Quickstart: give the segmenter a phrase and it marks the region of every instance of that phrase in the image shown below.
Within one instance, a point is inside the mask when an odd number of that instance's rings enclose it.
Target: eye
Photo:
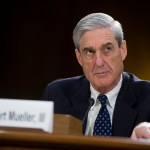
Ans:
[[[104,55],[108,55],[112,53],[113,49],[113,46],[109,44],[110,45],[106,45],[103,49],[103,53]]]
[[[111,46],[107,46],[106,49],[106,51],[108,51],[112,50]]]
[[[90,48],[86,48],[85,50],[84,48],[84,57],[87,59],[92,59],[95,53],[95,51],[94,50]]]
[[[86,50],[86,54],[89,55],[93,54],[95,52],[93,50],[89,49],[90,50]]]
[[[89,50],[87,51],[86,52],[86,58],[89,59],[93,58],[95,52],[93,50]]]

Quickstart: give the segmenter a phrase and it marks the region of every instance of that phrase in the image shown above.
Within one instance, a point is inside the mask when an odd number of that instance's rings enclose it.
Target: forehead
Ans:
[[[80,47],[84,47],[87,46],[85,47],[96,45],[98,44],[100,47],[100,45],[108,42],[112,43],[116,42],[115,43],[117,42],[115,36],[113,32],[110,28],[97,28],[99,29],[95,29],[85,32],[80,39]]]

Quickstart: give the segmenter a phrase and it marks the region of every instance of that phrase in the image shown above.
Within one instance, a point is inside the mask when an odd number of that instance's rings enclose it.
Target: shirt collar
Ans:
[[[123,78],[122,80],[122,74],[120,80],[118,83],[112,90],[105,94],[106,95],[108,99],[107,103],[109,103],[107,104],[111,106],[110,107],[114,108],[114,107],[118,93],[119,93],[122,83]],[[94,98],[95,103],[94,104],[96,103],[97,98],[100,93],[94,89],[92,85],[90,83],[91,97]]]

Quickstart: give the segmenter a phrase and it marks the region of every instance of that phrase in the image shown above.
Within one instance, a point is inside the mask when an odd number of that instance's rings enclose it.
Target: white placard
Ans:
[[[52,133],[53,131],[53,117],[54,111],[53,113],[54,107],[53,109],[54,105],[52,101],[47,101],[31,100],[13,99],[0,99],[0,126],[7,127],[15,127],[28,128],[41,129],[45,131],[46,132]]]

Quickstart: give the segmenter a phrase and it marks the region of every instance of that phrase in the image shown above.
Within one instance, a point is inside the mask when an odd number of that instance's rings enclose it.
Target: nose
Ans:
[[[98,66],[103,66],[104,64],[104,58],[102,53],[100,52],[98,53],[96,53],[95,58],[95,64]]]

